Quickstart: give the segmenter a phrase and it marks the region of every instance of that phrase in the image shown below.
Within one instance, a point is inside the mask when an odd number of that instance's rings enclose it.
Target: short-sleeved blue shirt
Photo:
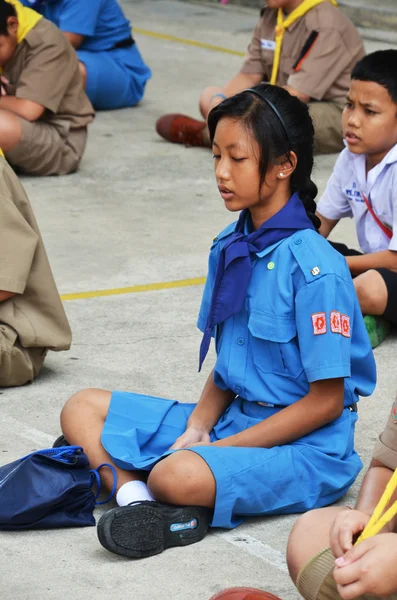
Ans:
[[[24,5],[30,7],[36,7],[37,11],[63,31],[86,36],[80,48],[81,50],[100,51],[112,49],[119,42],[127,39],[131,34],[131,27],[116,0],[45,0],[39,4],[29,0],[21,0]]]
[[[252,275],[246,296],[245,306],[241,311],[218,326],[214,332],[217,356],[214,372],[214,381],[221,389],[230,389],[248,401],[257,401],[284,406],[292,404],[307,394],[312,381],[344,377],[346,407],[356,402],[358,395],[367,396],[374,390],[376,379],[375,361],[349,270],[345,258],[335,251],[328,242],[313,230],[302,230],[258,253],[255,258]],[[219,254],[227,238],[234,231],[235,223],[227,227],[214,241],[209,258],[209,270],[198,320],[198,326],[203,332],[206,323]]]

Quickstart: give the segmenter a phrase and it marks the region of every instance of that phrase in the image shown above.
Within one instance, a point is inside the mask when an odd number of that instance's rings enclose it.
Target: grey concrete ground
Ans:
[[[61,294],[201,277],[205,275],[208,248],[213,236],[233,218],[226,213],[214,183],[211,154],[207,151],[168,145],[155,135],[154,120],[166,111],[183,111],[197,115],[197,94],[205,84],[229,79],[238,69],[242,58],[136,33],[138,44],[154,74],[140,108],[98,114],[91,128],[87,151],[79,173],[64,178],[23,179],[39,222]],[[75,334],[71,352],[49,355],[42,377],[30,387],[0,391],[0,459],[3,464],[36,449],[50,445],[59,432],[59,412],[65,400],[75,391],[90,386],[122,389],[190,401],[197,399],[212,362],[208,357],[204,371],[197,375],[197,359],[200,336],[194,326],[203,286],[195,286],[65,302],[65,307]],[[133,563],[105,552],[97,542],[95,529],[0,533],[0,596],[5,600],[54,600],[60,598],[134,600],[205,600],[221,588],[238,584],[265,588],[287,600],[299,597],[286,573],[284,555],[288,534],[295,516],[252,520],[233,532],[214,531],[201,543],[185,549],[174,549],[152,558]],[[244,51],[258,12],[229,7],[223,13],[218,7],[165,0],[124,1],[125,10],[137,28],[198,40]],[[375,395],[361,402],[356,447],[367,465],[372,445],[383,424],[397,386],[395,363],[397,343],[392,337],[376,351],[380,380]],[[318,157],[314,177],[323,190],[336,156]],[[336,229],[334,237],[355,244],[353,225],[347,222]],[[347,496],[351,502],[357,490],[358,482]],[[380,44],[368,43],[369,51]]]

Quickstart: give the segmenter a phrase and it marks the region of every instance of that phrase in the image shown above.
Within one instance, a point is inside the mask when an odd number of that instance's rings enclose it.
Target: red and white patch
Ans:
[[[311,315],[313,327],[313,331],[314,335],[326,334],[327,329],[326,316],[325,312],[321,312],[319,313],[315,313]]]
[[[331,332],[339,334],[342,332],[341,325],[341,313],[338,311],[331,311],[330,314],[330,324]]]
[[[350,338],[351,336],[350,317],[346,315],[342,314],[341,317],[341,331],[343,336],[346,337]]]

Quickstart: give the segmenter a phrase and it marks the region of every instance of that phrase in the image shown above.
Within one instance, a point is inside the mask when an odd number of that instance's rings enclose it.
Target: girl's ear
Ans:
[[[291,151],[288,156],[284,161],[277,165],[278,169],[277,173],[277,177],[284,180],[291,176],[295,170],[297,165],[297,157],[295,152]]]

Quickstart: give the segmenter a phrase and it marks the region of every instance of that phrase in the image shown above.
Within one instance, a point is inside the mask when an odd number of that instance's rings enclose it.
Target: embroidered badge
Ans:
[[[350,318],[349,316],[342,314],[341,315],[341,332],[344,337],[346,337],[350,338],[351,337]]]
[[[392,420],[394,424],[397,424],[397,400],[395,400],[393,404],[391,414]]]
[[[339,334],[342,332],[341,327],[341,315],[339,311],[331,311],[330,314],[330,324],[331,332]]]
[[[319,313],[315,313],[311,315],[313,327],[313,334],[316,335],[325,334],[327,330],[326,317],[326,316],[325,312],[321,312]]]

